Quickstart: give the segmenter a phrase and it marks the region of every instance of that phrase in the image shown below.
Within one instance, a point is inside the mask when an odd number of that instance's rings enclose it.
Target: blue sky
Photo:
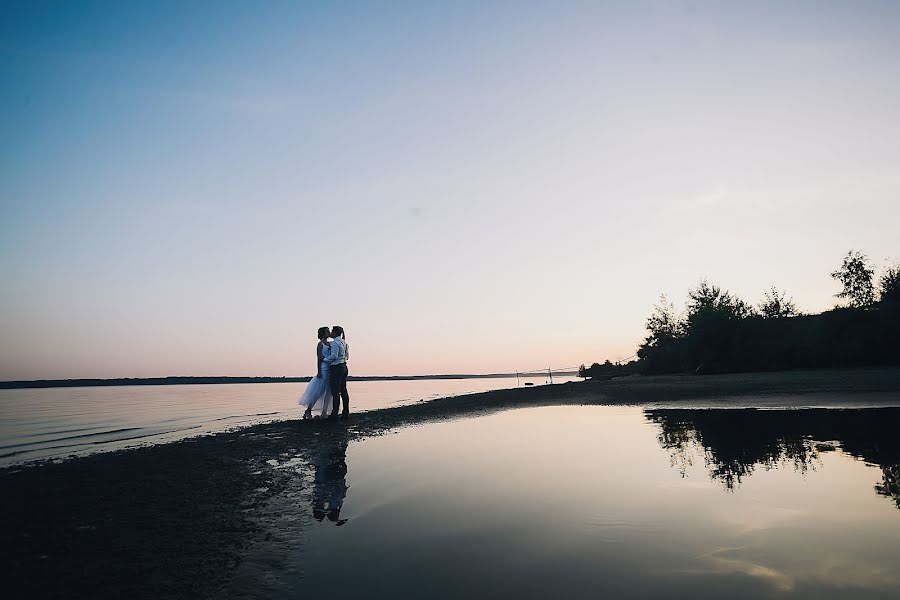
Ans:
[[[631,355],[644,334],[644,321],[661,292],[678,301],[703,276],[756,303],[769,285],[785,289],[809,312],[831,307],[837,290],[828,274],[850,247],[866,251],[880,267],[900,254],[895,230],[900,218],[900,5],[891,2],[691,3],[661,1],[608,3],[239,3],[5,2],[0,10],[0,277],[0,378],[239,374],[309,374],[314,331],[321,324],[342,323],[354,345],[354,373],[488,372],[574,364]]]

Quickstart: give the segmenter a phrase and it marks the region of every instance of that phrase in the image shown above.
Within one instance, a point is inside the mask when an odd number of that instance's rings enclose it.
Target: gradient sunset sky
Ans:
[[[314,368],[315,329],[341,323],[352,346],[351,374],[402,374],[514,371],[632,356],[644,334],[644,321],[662,292],[679,302],[703,276],[755,304],[769,285],[785,289],[806,312],[831,308],[838,288],[829,275],[849,248],[864,250],[880,269],[900,253],[900,3],[896,2],[169,2],[4,1],[0,10],[0,379],[190,375],[309,375]]]

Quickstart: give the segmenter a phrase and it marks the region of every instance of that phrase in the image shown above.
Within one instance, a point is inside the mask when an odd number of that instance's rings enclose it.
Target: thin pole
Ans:
[[[517,380],[517,387],[519,387],[519,373],[517,370],[516,374]]]

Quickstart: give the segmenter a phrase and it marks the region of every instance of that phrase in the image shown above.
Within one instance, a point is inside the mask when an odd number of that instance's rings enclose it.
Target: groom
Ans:
[[[332,395],[332,411],[330,419],[334,420],[338,418],[339,398],[343,400],[343,409],[340,418],[346,420],[349,416],[349,397],[347,389],[347,380],[348,374],[347,361],[349,357],[349,348],[346,342],[343,327],[335,325],[330,332],[332,338],[330,355],[327,359],[329,363],[329,383]]]

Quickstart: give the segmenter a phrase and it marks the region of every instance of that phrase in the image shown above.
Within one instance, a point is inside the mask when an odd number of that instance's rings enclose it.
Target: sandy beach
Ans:
[[[585,382],[488,392],[357,414],[346,424],[305,421],[278,422],[178,442],[0,471],[4,539],[2,560],[15,597],[57,598],[74,597],[186,598],[230,597],[263,574],[259,565],[272,565],[272,560],[261,560],[282,535],[302,535],[305,520],[288,518],[291,509],[308,491],[308,478],[291,457],[311,457],[339,443],[384,434],[391,430],[524,407],[558,405],[627,404],[654,407],[863,407],[900,406],[900,368],[870,369],[697,376],[634,377],[601,382]]]

